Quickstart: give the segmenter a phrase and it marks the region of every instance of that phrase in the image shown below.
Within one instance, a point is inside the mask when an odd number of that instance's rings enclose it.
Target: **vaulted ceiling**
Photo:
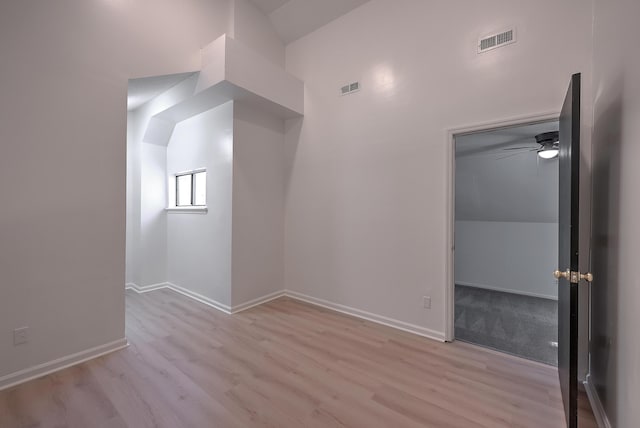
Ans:
[[[370,0],[251,0],[260,10],[268,16],[284,43],[287,44],[300,38],[312,32],[369,1]]]
[[[249,0],[269,18],[283,42],[287,44],[308,34],[368,2],[370,0]],[[151,99],[190,76],[191,73],[136,79],[131,80],[129,84],[128,110],[134,110]]]
[[[456,138],[456,220],[471,221],[526,222],[556,223],[558,216],[558,159],[545,160],[538,157],[536,152],[539,147],[535,140],[535,135],[545,132],[558,130],[558,121],[529,125],[461,136]]]

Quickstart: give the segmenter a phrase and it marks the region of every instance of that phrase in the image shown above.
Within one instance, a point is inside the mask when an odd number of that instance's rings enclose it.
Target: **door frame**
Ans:
[[[479,132],[524,125],[541,123],[559,120],[560,115],[559,111],[548,112],[514,117],[501,120],[486,122],[451,128],[446,130],[447,171],[446,184],[446,192],[447,196],[446,211],[447,224],[446,231],[446,262],[445,266],[446,276],[444,322],[444,338],[446,342],[452,342],[456,339],[454,334],[455,302],[454,294],[455,286],[455,281],[454,277],[455,267],[454,247],[455,237],[455,137]]]

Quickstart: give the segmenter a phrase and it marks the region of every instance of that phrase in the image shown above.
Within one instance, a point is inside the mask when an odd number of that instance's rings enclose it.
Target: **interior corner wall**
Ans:
[[[283,290],[284,246],[284,121],[260,110],[251,107],[241,102],[234,102],[233,135],[233,222],[232,255],[232,306],[237,306],[279,291]]]
[[[139,238],[140,252],[138,259],[140,272],[140,281],[139,286],[145,286],[165,283],[167,275],[167,215],[165,211],[167,204],[167,182],[166,175],[167,153],[166,147],[142,142],[141,147],[141,163],[140,168],[141,178],[140,195],[141,193]]]
[[[556,269],[558,258],[557,250],[558,224],[553,223],[472,221],[456,221],[455,248],[455,284],[473,286],[507,292],[557,300],[557,282],[550,273]]]
[[[232,0],[232,31],[230,31],[230,36],[244,44],[279,66],[284,67],[285,63],[285,47],[269,18],[262,13],[259,9],[248,0]]]
[[[207,175],[207,200],[208,212],[204,214],[174,212],[167,214],[168,282],[177,286],[226,306],[231,306],[231,251],[233,152],[233,102],[229,102],[218,107],[178,123],[175,128],[167,149],[167,173],[169,177],[179,172],[189,171],[206,167]]]
[[[127,194],[126,203],[126,240],[125,247],[126,251],[125,270],[125,284],[136,284],[140,282],[138,268],[139,245],[140,207],[140,141],[138,137],[136,125],[138,116],[136,111],[129,111],[127,114],[127,167],[126,190]]]
[[[445,326],[445,303],[447,252],[449,150],[447,130],[476,124],[559,111],[572,73],[584,72],[586,94],[590,94],[592,10],[580,0],[519,2],[505,0],[440,2],[371,0],[348,14],[287,46],[287,70],[305,82],[305,117],[301,124],[290,122],[286,142],[288,176],[285,215],[285,288],[443,333]],[[479,37],[513,25],[517,28],[517,43],[482,54],[476,52]],[[340,86],[353,81],[361,82],[360,92],[340,97]],[[540,21],[548,28],[563,28],[561,39],[553,32],[540,31]],[[426,311],[421,302],[424,295],[432,296],[432,308]],[[540,58],[552,59],[554,67],[540,67]],[[585,97],[584,111],[590,111],[590,97]],[[584,147],[587,162],[590,145]],[[590,129],[589,116],[585,128]]]
[[[158,107],[153,100],[128,113],[127,132],[127,222],[126,269],[128,282],[143,287],[165,283],[167,276],[167,218],[165,210],[167,206],[166,147],[144,142],[144,138],[151,119]]]
[[[637,426],[640,416],[638,401],[640,394],[640,336],[637,331],[640,320],[638,305],[640,301],[640,284],[637,273],[638,254],[640,254],[640,229],[637,222],[640,217],[640,195],[637,190],[640,179],[640,171],[637,166],[640,150],[640,58],[635,54],[640,34],[637,19],[640,15],[640,3],[634,0],[594,1],[594,50],[593,63],[594,75],[593,196],[593,238],[592,269],[594,280],[591,286],[592,318],[591,363],[590,381],[595,387],[612,427],[626,427]]]
[[[0,80],[3,84],[0,100],[0,141],[7,142],[0,157],[0,193],[7,202],[0,211],[0,268],[3,286],[0,301],[0,378],[8,376],[20,379],[33,373],[36,367],[89,350],[123,340],[125,333],[125,266],[127,86],[130,78],[195,71],[200,66],[200,48],[227,31],[227,0],[135,1],[107,1],[63,0],[54,2],[0,2]],[[11,339],[12,329],[29,326],[29,343],[15,347]]]

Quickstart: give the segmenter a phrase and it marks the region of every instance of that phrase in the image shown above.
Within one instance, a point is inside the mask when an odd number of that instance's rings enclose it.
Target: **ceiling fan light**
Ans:
[[[542,150],[538,152],[538,156],[543,159],[552,159],[557,157],[560,151],[556,148],[550,148],[552,149],[548,149]]]
[[[539,134],[535,136],[536,141],[541,147],[538,152],[538,156],[543,159],[551,159],[556,158],[559,154],[559,131],[552,131]]]

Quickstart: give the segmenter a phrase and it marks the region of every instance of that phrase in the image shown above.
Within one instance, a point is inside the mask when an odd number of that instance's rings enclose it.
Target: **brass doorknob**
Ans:
[[[569,279],[570,277],[570,270],[564,271],[555,270],[553,274],[556,279],[565,278],[565,279]]]
[[[591,273],[587,273],[585,274],[580,274],[580,279],[586,280],[588,282],[592,282],[593,280],[593,275]]]

